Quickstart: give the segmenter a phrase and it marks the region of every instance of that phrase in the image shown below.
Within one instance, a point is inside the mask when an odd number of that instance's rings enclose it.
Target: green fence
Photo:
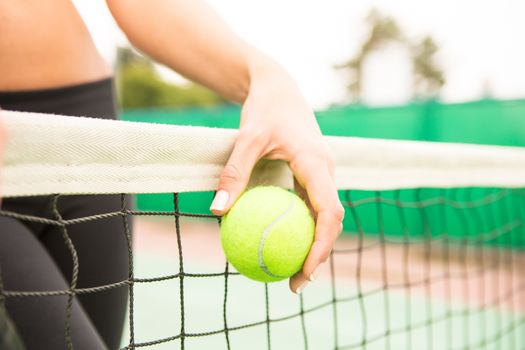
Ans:
[[[408,140],[418,140],[516,146],[525,146],[525,100],[500,101],[487,99],[473,102],[457,104],[444,104],[436,101],[416,102],[401,106],[373,108],[362,105],[339,106],[315,113],[324,135],[369,137]],[[212,108],[168,110],[157,109],[147,110],[128,110],[123,113],[123,120],[169,124],[232,128],[238,128],[240,112],[239,107],[226,105]],[[411,232],[428,233],[434,234],[442,229],[438,227],[425,228],[425,216],[434,217],[440,214],[437,209],[407,211],[406,213]],[[146,210],[165,210],[173,207],[171,195],[138,195],[137,200],[138,208]],[[191,193],[181,195],[191,197],[181,201],[189,206],[181,210],[199,213],[207,213],[213,193]],[[385,213],[392,220],[386,220],[385,233],[397,236],[404,235],[398,221],[399,213],[389,212],[392,208],[384,207]],[[366,232],[380,232],[375,216],[378,208],[372,206],[360,215],[368,218]],[[420,191],[410,190],[401,192],[403,197],[422,199],[436,197],[436,190],[427,189]],[[452,236],[464,234],[458,219],[447,228]],[[505,213],[496,206],[489,211],[496,222],[503,222]],[[345,231],[355,232],[355,224],[348,215],[344,223]],[[362,197],[373,196],[374,192],[362,191],[352,191],[353,196]],[[474,196],[483,196],[493,190],[481,189],[474,192]],[[510,203],[500,204],[513,208],[518,198],[513,198]],[[447,197],[457,195],[459,190],[441,194]],[[341,192],[340,196],[343,201],[347,200],[348,192]],[[479,215],[488,215],[482,211]]]
[[[335,107],[315,113],[324,135],[369,137],[411,140],[420,140],[518,146],[525,146],[525,99],[504,101],[486,100],[457,104],[444,104],[434,101],[408,104],[403,106],[372,108],[361,105]],[[166,110],[151,109],[147,110],[128,110],[123,113],[124,120],[171,124],[234,128],[238,128],[240,111],[237,106],[221,106],[213,108]]]

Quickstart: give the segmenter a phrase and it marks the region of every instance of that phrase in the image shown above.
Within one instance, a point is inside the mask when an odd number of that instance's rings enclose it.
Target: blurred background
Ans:
[[[525,68],[522,63],[525,59],[525,46],[520,44],[525,28],[521,15],[525,10],[525,4],[519,0],[418,1],[414,0],[386,1],[355,1],[333,0],[304,2],[300,0],[235,2],[224,0],[207,1],[239,35],[274,58],[290,71],[315,109],[324,109],[335,104],[346,104],[357,99],[370,105],[404,104],[416,97],[434,96],[445,102],[463,102],[489,97],[502,99],[517,98],[525,96]],[[130,46],[111,18],[103,0],[83,1],[76,0],[76,4],[88,25],[103,56],[113,65],[118,64],[117,48]],[[160,67],[154,67],[159,78],[178,85],[188,87],[187,81]],[[186,103],[177,101],[172,105],[179,106]],[[148,107],[159,101],[149,101]],[[128,107],[143,107],[132,104]]]

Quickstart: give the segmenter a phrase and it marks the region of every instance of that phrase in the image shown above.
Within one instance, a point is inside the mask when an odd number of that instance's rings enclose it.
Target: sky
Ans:
[[[492,95],[497,98],[508,99],[525,97],[525,0],[308,0],[252,0],[248,1],[220,0],[207,0],[208,4],[220,15],[237,34],[283,65],[297,82],[308,101],[315,108],[320,109],[335,103],[344,103],[347,80],[342,72],[334,69],[334,65],[340,64],[355,55],[366,35],[364,19],[372,8],[376,8],[386,15],[394,17],[406,35],[414,40],[430,34],[441,47],[436,59],[445,72],[446,83],[440,97],[447,102],[460,102],[483,98],[488,86]],[[410,68],[405,50],[392,44],[387,48],[370,56],[365,65],[365,74],[363,88],[364,101],[372,105],[389,105],[406,103],[411,97]],[[115,57],[115,47],[128,44],[125,36],[118,28],[106,7],[104,0],[75,0],[74,2],[91,32],[95,42],[104,58],[111,64]],[[161,68],[160,72],[167,80],[182,81],[179,77],[166,68]]]

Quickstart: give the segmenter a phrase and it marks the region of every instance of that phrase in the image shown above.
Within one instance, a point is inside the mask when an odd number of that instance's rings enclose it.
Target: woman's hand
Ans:
[[[333,162],[311,110],[305,102],[294,82],[283,69],[235,35],[205,2],[197,0],[153,0],[149,1],[131,0],[106,0],[115,19],[130,41],[141,50],[185,76],[210,88],[229,99],[243,104],[241,130],[232,155],[222,174],[217,194],[211,209],[217,215],[225,214],[246,186],[254,165],[260,158],[281,159],[289,162],[296,179],[298,193],[303,196],[311,207],[317,221],[315,240],[301,272],[290,279],[290,286],[293,291],[302,292],[308,280],[315,278],[316,268],[327,259],[340,230],[344,212],[337,195],[333,177]]]
[[[290,289],[298,294],[305,288],[308,282],[315,280],[317,267],[327,260],[337,237],[341,231],[344,210],[339,200],[334,182],[334,166],[332,157],[323,139],[313,113],[305,101],[295,83],[286,72],[274,64],[270,64],[271,68],[266,67],[256,71],[252,75],[249,91],[242,108],[240,133],[230,158],[222,173],[216,196],[210,209],[217,215],[224,215],[247,186],[252,170],[260,158],[286,160],[294,173],[296,191],[306,200],[312,211],[316,220],[315,239],[302,270],[290,279]]]

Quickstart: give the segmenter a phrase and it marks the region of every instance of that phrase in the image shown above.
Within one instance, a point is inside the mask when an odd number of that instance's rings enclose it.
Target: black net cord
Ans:
[[[363,249],[364,231],[355,206],[352,202],[351,191],[347,191],[346,196],[346,204],[349,208],[357,231],[357,260],[355,274],[356,278],[357,298],[359,306],[362,324],[362,333],[360,345],[363,347],[366,346],[366,340],[368,336],[366,306],[365,308],[364,297],[362,282],[362,261]],[[349,332],[353,332],[350,324],[349,326]]]
[[[265,318],[266,328],[266,332],[267,350],[271,350],[271,328],[270,323],[271,325],[270,312],[270,311],[269,290],[267,282],[264,284],[265,292],[265,314],[266,320]]]
[[[378,229],[380,243],[381,265],[381,275],[383,295],[384,311],[384,323],[385,331],[384,329],[386,350],[391,350],[390,335],[391,328],[390,323],[390,301],[388,295],[389,284],[388,277],[386,243],[383,212],[382,213],[381,192],[377,191],[374,193],[376,200],[376,210]]]
[[[71,279],[68,292],[65,319],[65,339],[67,348],[71,350],[74,348],[71,335],[71,319],[73,303],[76,293],[79,269],[79,264],[77,252],[69,235],[65,224],[57,206],[59,195],[54,195],[52,202],[52,206],[53,214],[59,225],[64,242],[71,256],[73,265]]]
[[[400,192],[398,189],[394,194],[394,198],[396,205],[396,211],[399,218],[402,235],[403,247],[403,283],[407,299],[410,300],[411,287],[410,268],[409,260],[410,256],[410,232],[400,196]],[[405,329],[407,350],[412,349],[412,332],[410,332],[411,322],[411,315],[412,311],[411,302],[407,301],[405,304],[406,324]]]
[[[513,237],[512,235],[510,244],[517,246],[523,246],[523,240],[525,240],[525,226],[523,222],[524,217],[521,212],[519,198],[513,197],[510,206],[512,209],[513,217],[521,218],[522,223],[516,230]],[[523,269],[525,266],[516,266],[520,258],[518,249],[513,249],[511,257],[512,279],[511,284],[520,283],[516,278],[515,274],[524,273]],[[515,310],[525,309],[525,292],[523,292],[515,296],[514,294],[512,301],[512,309]],[[515,332],[513,339],[514,348],[517,348],[520,343],[523,347],[525,343],[525,330],[522,332]],[[519,325],[520,321],[520,313],[514,313],[513,322]],[[525,315],[521,315],[522,322],[525,321]],[[520,333],[524,336],[520,341]]]
[[[179,204],[179,194],[174,192],[173,199],[173,204],[176,215],[174,216],[177,239],[177,243],[179,263],[179,276],[180,298],[180,311],[181,315],[180,338],[180,342],[181,350],[184,350],[185,346],[185,331],[184,294],[184,266],[182,244],[180,225]]]
[[[330,281],[331,291],[332,301],[331,299],[332,304],[333,326],[333,345],[334,349],[339,349],[339,327],[337,307],[336,281],[336,273],[334,259],[335,261],[334,255],[332,251],[329,257],[330,275]]]
[[[224,280],[224,290],[223,311],[223,322],[224,330],[226,345],[227,349],[230,350],[231,348],[230,344],[230,340],[228,328],[227,315],[228,290],[229,263],[227,262],[225,263]],[[220,218],[219,220],[219,226],[220,224]]]
[[[489,228],[484,219],[484,215],[478,207],[473,207],[470,209],[470,213],[472,216],[472,223],[474,226],[473,232],[480,232],[489,231]],[[485,276],[484,272],[480,275],[479,282],[477,288],[479,299],[481,304],[484,304],[486,299],[486,294],[485,287],[486,283]],[[475,254],[476,256],[475,258],[479,267],[481,271],[485,271],[485,262],[484,249],[477,249]],[[482,334],[487,334],[487,328],[486,321],[485,317],[479,317],[478,319],[479,321],[477,326]],[[469,238],[468,236],[464,236],[463,241],[465,246],[468,244]],[[466,200],[471,199],[471,195],[469,191],[465,194]],[[467,343],[469,342],[468,333],[467,334]],[[477,240],[474,239],[475,244],[477,244]],[[459,210],[455,210],[459,213],[457,214],[460,215]],[[468,316],[468,312],[464,314]],[[467,269],[466,265],[464,269]]]
[[[439,234],[443,236],[443,242],[442,257],[444,264],[444,278],[445,280],[443,293],[447,302],[446,313],[446,320],[447,318],[445,334],[447,339],[447,348],[452,348],[453,333],[452,314],[453,316],[452,307],[449,302],[452,300],[452,292],[450,282],[451,278],[450,267],[450,254],[448,217],[445,211],[445,207],[440,206],[437,214],[438,222],[441,223],[440,229],[441,229]],[[440,190],[441,195],[445,197],[452,196],[452,193],[449,194],[448,190]]]
[[[307,350],[309,349],[308,336],[305,321],[305,313],[304,300],[304,296],[302,293],[299,295],[300,311],[300,315],[301,327],[303,339],[304,349]]]
[[[128,320],[129,324],[129,343],[126,349],[135,349],[135,331],[134,312],[135,308],[134,297],[134,260],[133,247],[132,234],[130,229],[129,220],[128,216],[130,215],[127,208],[126,195],[121,193],[121,204],[122,220],[124,228],[124,233],[126,240],[128,255],[128,284],[129,306],[129,316]]]
[[[431,258],[432,252],[432,232],[430,227],[428,215],[426,211],[426,207],[422,205],[421,189],[415,189],[415,199],[418,204],[417,211],[422,223],[422,232],[424,243],[424,263],[425,275],[424,279],[425,293],[426,297],[431,298],[432,294],[431,276],[432,272]],[[426,331],[427,335],[426,344],[429,350],[432,350],[434,342],[433,337],[434,337],[432,324],[433,312],[431,303],[426,303],[426,313],[427,323]]]
[[[496,273],[491,284],[492,293],[498,296],[500,291],[500,280],[501,261],[499,246],[500,242],[500,233],[501,232],[496,232],[496,238],[493,240],[494,246],[492,254],[492,258],[496,267]],[[489,205],[484,208],[489,227],[494,227],[498,231],[499,231],[498,220],[497,214],[493,205]],[[501,332],[502,326],[502,322],[500,313],[496,311],[495,320],[495,328],[497,333]],[[501,306],[501,301],[497,301],[492,305],[486,305],[491,306],[496,310]],[[500,350],[500,343],[494,344],[496,350]]]

